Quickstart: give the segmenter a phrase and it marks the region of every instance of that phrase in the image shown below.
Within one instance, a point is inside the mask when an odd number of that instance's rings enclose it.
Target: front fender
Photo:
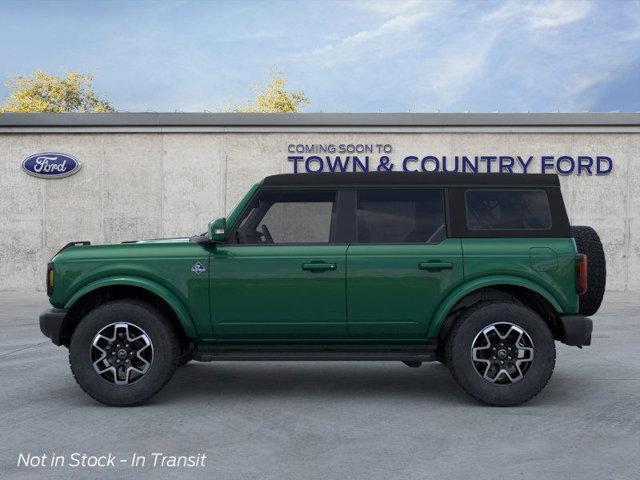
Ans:
[[[469,294],[481,288],[499,285],[508,285],[524,287],[539,294],[547,300],[558,313],[564,311],[557,299],[547,290],[535,282],[518,277],[502,275],[503,276],[491,276],[473,280],[460,286],[449,295],[439,306],[428,329],[427,336],[429,338],[437,337],[443,324],[450,312],[459,301]]]
[[[65,304],[64,308],[68,310],[81,298],[87,294],[97,289],[112,286],[130,286],[142,288],[157,295],[167,302],[174,312],[182,325],[187,335],[192,338],[196,338],[197,334],[193,320],[188,311],[181,301],[169,290],[165,287],[147,279],[139,277],[129,276],[112,276],[102,278],[86,285],[74,293],[70,299]]]

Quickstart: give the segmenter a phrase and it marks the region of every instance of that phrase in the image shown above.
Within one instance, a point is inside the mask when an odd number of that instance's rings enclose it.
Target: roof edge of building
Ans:
[[[0,127],[6,128],[71,127],[273,127],[281,128],[296,127],[443,127],[611,127],[640,127],[640,113],[480,113],[287,113],[149,113],[145,112],[135,113],[0,113]]]

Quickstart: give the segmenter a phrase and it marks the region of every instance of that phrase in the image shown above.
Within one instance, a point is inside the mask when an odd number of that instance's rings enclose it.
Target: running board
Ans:
[[[409,349],[330,349],[322,348],[294,349],[218,348],[205,350],[199,349],[193,351],[193,360],[205,362],[216,361],[377,361],[428,362],[436,360],[435,349],[431,348]]]

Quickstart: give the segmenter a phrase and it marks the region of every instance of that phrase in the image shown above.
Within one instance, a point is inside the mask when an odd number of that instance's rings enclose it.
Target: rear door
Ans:
[[[350,338],[376,340],[424,340],[431,319],[443,297],[464,279],[461,240],[447,238],[444,189],[432,188],[399,189],[395,188],[355,189],[356,241],[350,245],[347,254],[348,333]]]

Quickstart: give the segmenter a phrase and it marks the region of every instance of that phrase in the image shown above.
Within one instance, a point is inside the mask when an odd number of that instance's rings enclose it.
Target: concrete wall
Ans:
[[[171,236],[183,236],[205,231],[208,221],[229,212],[251,184],[270,174],[291,172],[291,164],[287,160],[287,145],[301,143],[351,143],[392,144],[394,159],[412,154],[453,155],[503,154],[508,155],[607,155],[615,160],[614,172],[605,176],[568,176],[561,179],[566,204],[572,223],[591,225],[597,229],[604,242],[607,256],[609,289],[640,291],[640,171],[639,167],[640,133],[569,133],[510,131],[357,133],[347,131],[328,133],[290,131],[277,133],[241,132],[77,133],[24,133],[17,130],[0,132],[0,290],[43,288],[46,262],[65,243],[72,240],[89,240],[93,243]],[[67,178],[52,180],[30,177],[21,170],[21,161],[32,153],[58,151],[73,155],[83,163],[80,172]]]

